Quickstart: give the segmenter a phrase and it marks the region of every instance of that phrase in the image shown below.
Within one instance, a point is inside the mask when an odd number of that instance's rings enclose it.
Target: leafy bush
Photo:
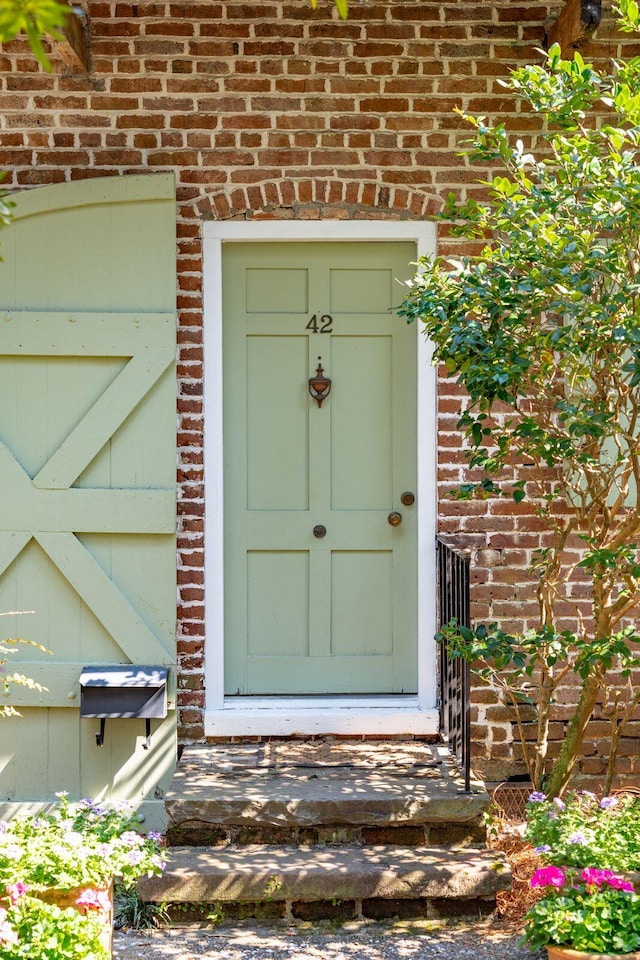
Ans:
[[[109,960],[109,952],[103,941],[104,923],[98,910],[84,915],[71,907],[64,909],[25,894],[6,908],[0,908],[0,960],[73,960]]]
[[[452,495],[462,499],[509,498],[517,504],[526,499],[542,539],[530,568],[536,603],[527,632],[507,632],[494,622],[466,630],[454,623],[442,634],[452,655],[465,658],[502,692],[515,720],[525,763],[534,787],[555,796],[567,789],[595,705],[602,702],[611,721],[611,749],[606,791],[610,788],[620,736],[640,700],[640,686],[632,682],[640,636],[634,613],[640,601],[640,95],[640,58],[616,61],[609,72],[583,61],[579,53],[565,61],[557,44],[550,49],[545,62],[516,69],[507,84],[526,112],[539,120],[533,153],[501,123],[492,125],[484,117],[464,116],[474,130],[468,157],[496,174],[482,181],[485,195],[461,201],[452,193],[442,215],[453,234],[469,240],[471,256],[425,259],[400,312],[410,321],[421,320],[434,347],[434,356],[467,392],[457,425],[466,439],[471,474]],[[576,708],[552,768],[549,759],[549,731],[560,687],[574,683]],[[620,0],[622,30],[640,32],[640,14],[636,0]],[[577,596],[571,589],[577,577],[588,584]]]

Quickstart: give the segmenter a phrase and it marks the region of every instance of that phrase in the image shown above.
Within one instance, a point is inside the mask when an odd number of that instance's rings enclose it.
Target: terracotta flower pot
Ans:
[[[622,957],[626,960],[640,960],[640,952],[636,952],[624,954],[604,954],[578,951],[565,947],[552,945],[547,946],[548,960],[618,960]]]

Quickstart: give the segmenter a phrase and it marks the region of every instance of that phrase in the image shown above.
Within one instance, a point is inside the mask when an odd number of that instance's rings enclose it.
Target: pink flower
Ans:
[[[105,891],[89,888],[82,892],[75,902],[77,906],[83,908],[85,913],[89,910],[95,910],[103,912],[107,912],[111,909],[111,904],[109,896]]]
[[[23,882],[19,881],[13,884],[9,884],[4,888],[12,904],[17,903],[25,894],[29,889]]]
[[[634,892],[634,885],[610,870],[597,868],[584,868],[581,875],[583,880],[588,886],[599,887],[603,885],[607,885],[613,889]]]
[[[555,866],[548,866],[537,870],[533,874],[530,883],[531,887],[540,887],[549,886],[562,887],[565,881],[565,874],[562,868]]]
[[[633,893],[635,892],[633,883],[615,875],[607,879],[608,885],[614,889]]]

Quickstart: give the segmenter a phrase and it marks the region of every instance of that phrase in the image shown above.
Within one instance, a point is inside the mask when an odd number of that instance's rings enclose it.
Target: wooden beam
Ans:
[[[63,38],[52,42],[52,52],[60,58],[72,73],[87,73],[90,67],[89,48],[89,19],[86,10],[76,4],[70,3],[71,13],[65,26],[61,31]]]
[[[591,37],[600,23],[602,14],[602,0],[567,0],[557,18],[548,31],[548,48],[556,42],[560,45],[563,55],[570,55],[572,51],[580,47],[583,42]]]

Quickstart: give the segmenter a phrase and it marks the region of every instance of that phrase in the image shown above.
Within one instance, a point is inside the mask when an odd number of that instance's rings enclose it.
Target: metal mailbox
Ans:
[[[167,714],[167,689],[168,667],[162,666],[112,665],[83,667],[80,679],[81,691],[80,715],[84,718],[97,718],[101,719],[100,732],[96,734],[97,746],[103,746],[105,722],[107,718],[141,718],[146,720],[146,737],[145,748],[149,747],[150,731],[150,720],[154,718],[163,719]]]

